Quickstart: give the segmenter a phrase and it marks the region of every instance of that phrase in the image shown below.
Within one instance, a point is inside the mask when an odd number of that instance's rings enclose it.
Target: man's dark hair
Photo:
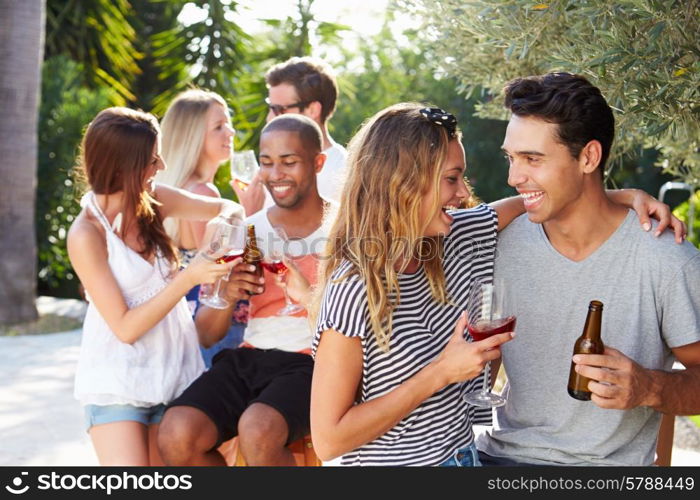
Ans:
[[[285,114],[276,117],[266,124],[261,133],[263,135],[268,132],[278,131],[293,132],[298,133],[305,150],[311,153],[317,154],[322,151],[322,146],[323,142],[322,133],[318,124],[308,117],[304,115],[294,114]]]
[[[291,59],[273,66],[265,75],[266,84],[272,87],[285,83],[294,86],[300,101],[308,103],[318,101],[321,105],[321,122],[325,123],[328,117],[335,111],[338,89],[334,73],[330,67],[323,61],[309,57],[292,57]]]
[[[585,145],[592,140],[598,140],[602,147],[602,154],[599,166],[602,176],[610,151],[614,136],[614,117],[611,109],[598,88],[594,86],[583,76],[562,72],[514,79],[505,85],[505,107],[518,116],[532,116],[558,125],[558,140],[567,147],[576,159]]]

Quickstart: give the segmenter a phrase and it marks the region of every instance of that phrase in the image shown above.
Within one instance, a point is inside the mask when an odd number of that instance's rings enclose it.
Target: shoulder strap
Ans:
[[[106,232],[108,233],[113,231],[106,217],[99,206],[96,200],[95,194],[91,191],[85,195],[87,205],[93,213],[103,226]]]

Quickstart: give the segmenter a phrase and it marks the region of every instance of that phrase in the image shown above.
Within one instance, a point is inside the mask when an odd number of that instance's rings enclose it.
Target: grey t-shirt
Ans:
[[[517,318],[516,337],[502,347],[503,361],[508,378],[506,406],[496,409],[494,429],[477,441],[478,448],[491,455],[537,464],[586,465],[651,465],[654,460],[655,445],[661,414],[645,406],[625,411],[598,408],[594,403],[575,400],[567,394],[567,385],[574,342],[581,335],[589,302],[594,299],[604,302],[601,338],[606,345],[617,349],[647,369],[671,370],[674,358],[670,349],[700,341],[700,253],[690,243],[676,244],[668,231],[657,239],[649,232],[642,232],[634,212],[630,211],[621,225],[592,255],[579,262],[570,261],[552,247],[541,225],[530,222],[524,214],[499,235],[495,277],[503,277],[515,293]]]

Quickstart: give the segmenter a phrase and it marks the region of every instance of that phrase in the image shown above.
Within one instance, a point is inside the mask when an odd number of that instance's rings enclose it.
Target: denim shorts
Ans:
[[[86,430],[89,430],[92,426],[122,421],[135,421],[147,425],[159,424],[165,411],[165,404],[160,404],[150,407],[139,407],[126,404],[104,405],[97,405],[89,404],[84,407]]]
[[[442,467],[477,467],[481,465],[476,447],[474,443],[470,445],[460,449],[455,452],[454,455],[438,466]]]

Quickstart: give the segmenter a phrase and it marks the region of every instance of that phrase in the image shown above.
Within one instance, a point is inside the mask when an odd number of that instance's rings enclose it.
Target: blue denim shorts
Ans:
[[[89,430],[92,426],[122,421],[135,421],[147,425],[151,425],[160,423],[166,407],[164,404],[159,404],[152,407],[139,407],[126,404],[104,405],[97,405],[89,404],[84,407],[86,430]]]
[[[479,467],[481,465],[476,447],[474,443],[470,445],[460,449],[455,452],[454,455],[438,466],[442,467]]]

